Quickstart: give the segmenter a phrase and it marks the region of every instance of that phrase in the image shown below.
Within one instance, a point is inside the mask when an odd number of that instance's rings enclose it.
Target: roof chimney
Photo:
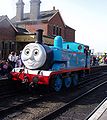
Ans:
[[[40,5],[41,1],[39,0],[31,0],[30,3],[30,19],[33,20],[37,20],[39,18],[40,14]]]
[[[55,6],[53,6],[53,10],[55,10]]]
[[[24,7],[25,4],[24,4],[23,0],[18,0],[18,2],[16,4],[16,19],[17,21],[21,21],[23,19]]]

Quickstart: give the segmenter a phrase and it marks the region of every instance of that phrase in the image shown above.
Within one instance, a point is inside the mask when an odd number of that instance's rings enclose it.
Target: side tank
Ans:
[[[90,55],[85,53],[84,51],[85,49],[85,45],[79,43],[73,42],[63,42],[63,40],[61,36],[57,36],[56,38],[55,36],[54,42],[54,46],[52,47],[54,55],[54,64],[52,68],[54,70],[67,69],[82,68],[88,67],[89,69],[90,65]]]

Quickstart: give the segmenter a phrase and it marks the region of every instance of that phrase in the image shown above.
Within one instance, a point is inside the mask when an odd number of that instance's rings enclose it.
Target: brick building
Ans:
[[[17,52],[23,49],[24,46],[30,42],[34,42],[36,36],[33,34],[35,33],[37,29],[42,29],[45,31],[43,32],[44,36],[43,37],[44,43],[49,44],[53,44],[53,38],[57,35],[61,35],[65,41],[75,41],[75,30],[66,25],[65,24],[61,16],[60,12],[53,7],[53,9],[48,11],[40,11],[40,0],[31,0],[30,3],[30,13],[24,13],[24,4],[23,0],[18,0],[18,1],[16,4],[16,16],[14,17],[10,20],[9,19],[6,15],[4,16],[0,16],[0,59],[5,58],[3,59],[7,59],[8,54],[13,50]]]
[[[16,43],[15,45],[16,40],[16,36],[17,30],[13,25],[7,16],[0,16],[0,59],[5,58],[6,58],[10,51],[15,50],[15,47]]]
[[[38,29],[43,29],[44,31],[44,33],[43,33],[45,36],[52,37],[52,38],[57,35],[61,35],[65,41],[75,41],[75,30],[66,25],[65,24],[63,20],[59,11],[60,10],[56,10],[54,6],[53,9],[48,11],[40,11],[40,5],[41,1],[39,0],[31,0],[30,3],[30,13],[26,13],[22,12],[24,11],[24,5],[25,5],[23,1],[24,0],[18,0],[18,2],[16,4],[16,16],[11,19],[11,21],[16,27],[23,28],[30,32],[31,33],[36,33],[34,32]]]
[[[19,53],[19,51],[23,49],[25,45],[29,43],[30,42],[35,42],[36,38],[36,35],[33,33],[29,33],[26,29],[15,27],[6,15],[4,16],[0,16],[0,59],[7,59],[8,56],[11,51],[15,51],[15,52]],[[44,35],[43,38],[45,44],[51,44],[52,46],[53,42],[53,39],[50,37]]]

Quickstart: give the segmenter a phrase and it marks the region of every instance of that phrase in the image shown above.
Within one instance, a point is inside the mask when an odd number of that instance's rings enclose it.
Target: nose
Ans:
[[[33,54],[30,54],[29,59],[33,60],[34,58]]]

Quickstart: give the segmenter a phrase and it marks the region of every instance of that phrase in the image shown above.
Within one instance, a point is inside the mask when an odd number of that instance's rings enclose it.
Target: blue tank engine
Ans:
[[[77,85],[79,80],[79,77],[85,72],[90,70],[90,61],[89,46],[86,46],[86,45],[74,42],[65,42],[61,36],[56,36],[54,39],[54,45],[52,46],[50,46],[43,44],[43,41],[42,36],[43,30],[39,29],[37,32],[37,39],[35,43],[30,43],[24,47],[23,51],[22,52],[21,58],[24,65],[24,67],[22,68],[14,68],[11,73],[12,75],[12,79],[15,80],[19,80],[26,83],[31,84],[31,83],[41,85],[48,85],[52,87],[55,91],[60,91],[63,85],[64,86],[67,88],[69,88],[72,84]]]

